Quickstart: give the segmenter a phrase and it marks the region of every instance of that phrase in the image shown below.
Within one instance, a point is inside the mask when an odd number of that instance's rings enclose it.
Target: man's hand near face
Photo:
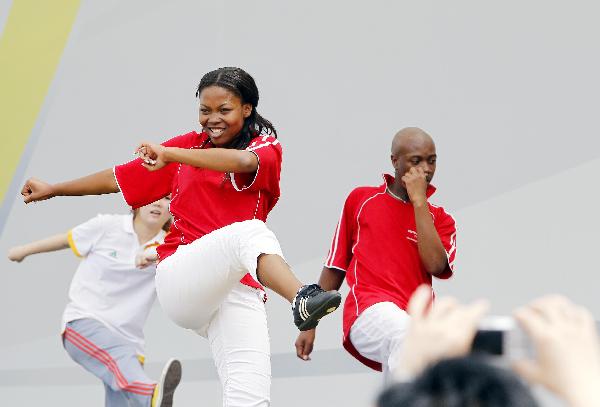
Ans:
[[[428,183],[426,175],[422,168],[416,167],[411,167],[409,171],[403,175],[401,179],[405,186],[411,202],[414,206],[424,205],[427,201],[426,191]]]

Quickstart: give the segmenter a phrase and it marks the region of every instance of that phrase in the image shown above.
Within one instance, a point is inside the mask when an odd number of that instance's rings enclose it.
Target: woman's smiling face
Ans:
[[[238,136],[244,125],[244,121],[252,112],[252,105],[249,103],[243,103],[239,96],[228,89],[215,85],[207,87],[200,92],[199,99],[200,103],[199,112],[199,122],[203,129],[207,134],[214,145],[220,147],[225,147]]]

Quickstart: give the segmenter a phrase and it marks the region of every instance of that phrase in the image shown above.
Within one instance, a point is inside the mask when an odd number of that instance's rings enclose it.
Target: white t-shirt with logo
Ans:
[[[101,214],[74,228],[68,233],[70,246],[76,255],[82,258],[70,286],[69,295],[70,301],[64,310],[62,325],[64,331],[66,323],[77,319],[92,318],[101,322],[113,331],[132,343],[139,354],[143,356],[144,342],[143,328],[156,296],[154,279],[156,270],[154,265],[141,269],[135,267],[135,256],[146,248],[163,242],[165,234],[162,230],[148,242],[140,245],[133,227],[133,215],[105,215]]]

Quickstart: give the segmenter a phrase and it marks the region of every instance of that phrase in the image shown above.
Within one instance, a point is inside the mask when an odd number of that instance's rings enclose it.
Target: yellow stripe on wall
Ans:
[[[54,75],[79,8],[80,0],[13,0],[0,42],[0,148],[2,159],[0,166],[0,203],[3,200],[35,123]]]

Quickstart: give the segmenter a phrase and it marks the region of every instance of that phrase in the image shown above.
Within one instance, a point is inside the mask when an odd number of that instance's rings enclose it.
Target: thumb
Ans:
[[[520,360],[512,363],[512,369],[519,375],[524,379],[530,383],[541,383],[541,374],[539,366],[535,362],[531,360]]]

